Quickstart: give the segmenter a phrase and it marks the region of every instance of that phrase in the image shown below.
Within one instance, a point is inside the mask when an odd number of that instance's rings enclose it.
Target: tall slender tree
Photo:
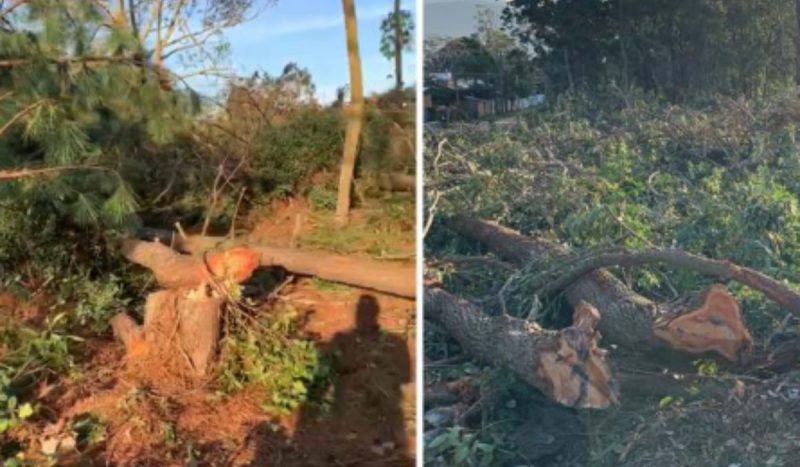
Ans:
[[[382,35],[381,40],[381,52],[386,58],[395,62],[395,81],[397,90],[402,90],[403,86],[402,55],[402,51],[412,48],[413,23],[412,16],[410,11],[401,9],[401,4],[400,0],[394,0],[394,9],[383,20],[381,26]]]
[[[795,84],[800,86],[800,0],[795,0],[795,18],[797,29],[795,36],[795,45],[796,52],[795,63]]]
[[[403,38],[402,32],[403,26],[400,19],[400,0],[394,0],[394,13],[395,51],[395,66],[396,90],[402,90],[403,85],[402,70],[402,60]]]
[[[350,77],[350,87],[351,95],[350,104],[345,107],[345,113],[347,117],[347,125],[340,174],[336,213],[336,224],[342,226],[348,224],[351,201],[350,197],[353,179],[358,146],[363,122],[364,105],[363,100],[363,89],[355,7],[354,0],[342,0],[345,25]]]

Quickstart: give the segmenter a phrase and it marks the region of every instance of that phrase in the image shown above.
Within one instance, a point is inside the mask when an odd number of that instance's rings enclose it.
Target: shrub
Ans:
[[[300,338],[297,333],[297,319],[294,312],[289,311],[260,319],[259,326],[235,326],[236,331],[225,338],[222,345],[223,349],[224,361],[219,380],[226,392],[241,389],[247,385],[255,385],[264,388],[268,394],[262,405],[270,413],[285,414],[299,407],[307,401],[314,385],[327,378],[328,364],[321,357],[313,342]]]

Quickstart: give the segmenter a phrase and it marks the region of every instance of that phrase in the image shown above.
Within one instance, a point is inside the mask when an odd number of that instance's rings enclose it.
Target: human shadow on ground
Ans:
[[[414,464],[410,449],[403,409],[402,386],[412,380],[412,363],[406,340],[381,329],[379,322],[380,308],[375,296],[364,294],[359,297],[355,311],[355,328],[336,334],[321,350],[330,359],[332,372],[327,385],[317,388],[309,403],[301,408],[291,438],[275,431],[269,424],[262,424],[254,429],[250,437],[256,451],[254,466],[279,466],[410,466]]]

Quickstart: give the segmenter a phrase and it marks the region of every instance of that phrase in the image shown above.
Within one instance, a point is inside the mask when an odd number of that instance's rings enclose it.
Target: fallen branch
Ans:
[[[597,347],[598,338],[595,329],[600,316],[594,307],[584,302],[578,306],[573,318],[573,325],[559,331],[543,330],[533,323],[505,315],[497,316],[486,316],[477,306],[439,289],[426,288],[424,293],[425,317],[441,325],[469,353],[478,358],[506,368],[556,401],[567,406],[586,408],[604,408],[618,402],[618,390],[606,361],[606,352]]]
[[[255,245],[236,241],[232,242],[223,237],[213,237],[191,236],[187,238],[174,238],[171,232],[152,230],[143,232],[147,237],[160,239],[167,244],[174,241],[174,248],[193,255],[180,255],[163,245],[153,242],[138,242],[159,247],[142,247],[141,260],[134,262],[146,261],[150,266],[166,270],[162,272],[154,271],[161,281],[176,282],[188,281],[194,283],[203,279],[202,271],[198,272],[200,258],[207,256],[213,260],[223,250],[231,251],[236,250],[238,256],[255,258],[258,265],[265,267],[279,266],[297,274],[316,277],[326,280],[410,298],[415,297],[415,268],[414,264],[382,262],[363,258],[342,256],[321,252]],[[151,251],[156,248],[161,252],[144,259],[149,254],[145,250]],[[177,268],[182,272],[176,276],[170,269]],[[129,241],[125,243],[133,246],[135,241]]]
[[[122,245],[123,256],[130,261],[148,268],[153,272],[158,284],[163,287],[173,289],[185,287],[193,287],[210,282],[215,279],[231,279],[238,283],[246,280],[259,265],[257,254],[245,248],[234,248],[224,251],[210,253],[202,257],[180,254],[164,244],[156,242],[147,242],[136,240],[125,240]]]
[[[112,169],[98,166],[57,166],[59,167],[39,168],[24,168],[18,169],[0,170],[0,181],[5,180],[15,180],[24,178],[28,178],[69,171],[90,170],[116,172]]]
[[[603,319],[599,324],[599,330],[608,341],[636,351],[662,352],[665,347],[692,353],[715,352],[729,360],[740,360],[749,357],[753,342],[742,319],[738,305],[723,286],[715,286],[693,298],[669,304],[658,304],[636,293],[606,270],[591,268],[563,285],[565,298],[574,308],[584,301],[592,303],[602,313]],[[547,240],[524,236],[515,231],[486,221],[465,217],[454,217],[446,221],[446,226],[463,236],[480,242],[501,258],[521,267],[539,264],[546,265],[569,258],[568,251],[563,247]]]
[[[612,266],[633,267],[656,263],[663,263],[670,266],[690,270],[723,281],[734,281],[763,293],[768,298],[788,311],[800,315],[800,295],[776,280],[752,269],[738,265],[726,260],[714,260],[676,249],[651,249],[638,251],[620,250],[591,254],[578,258],[570,263],[567,271],[563,273],[562,268],[556,268],[542,275],[542,294],[547,294],[562,289],[592,271]]]

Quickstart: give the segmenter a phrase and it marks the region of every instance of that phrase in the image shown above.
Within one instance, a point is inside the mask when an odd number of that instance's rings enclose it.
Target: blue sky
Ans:
[[[319,100],[325,103],[335,100],[337,88],[349,82],[342,4],[340,0],[278,0],[277,4],[261,12],[255,19],[227,31],[225,35],[231,46],[231,63],[238,74],[247,76],[258,70],[264,70],[273,75],[279,74],[287,63],[292,62],[309,69],[315,83]],[[393,0],[355,0],[365,93],[369,94],[390,89],[394,83],[394,78],[386,77],[394,72],[394,63],[380,54],[380,22],[393,8]],[[415,74],[414,52],[405,52],[404,57],[404,83],[413,83]],[[194,85],[203,93],[215,89],[210,81],[192,80]],[[414,0],[402,0],[401,7],[416,13]]]

